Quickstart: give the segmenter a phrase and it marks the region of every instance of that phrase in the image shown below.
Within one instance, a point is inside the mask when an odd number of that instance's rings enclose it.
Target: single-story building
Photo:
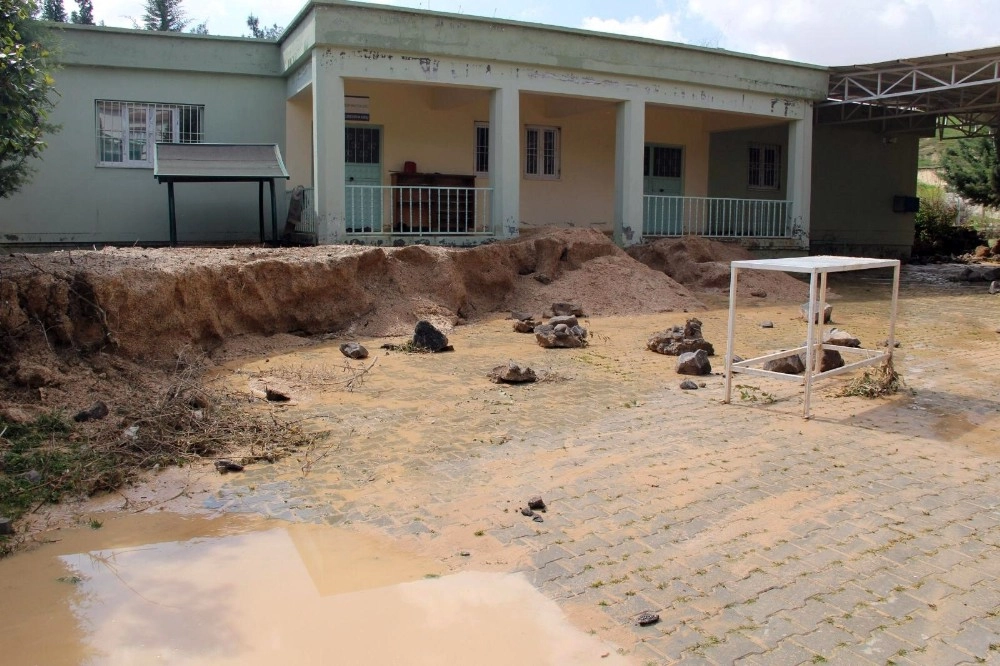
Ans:
[[[705,48],[540,25],[334,0],[310,0],[277,41],[55,24],[63,67],[56,74],[57,104],[51,118],[62,130],[50,136],[32,184],[0,204],[0,227],[5,247],[112,244],[167,244],[171,239],[166,187],[154,179],[155,144],[276,144],[289,178],[278,182],[278,231],[266,230],[267,241],[398,245],[416,243],[466,245],[515,236],[522,230],[550,225],[601,229],[625,246],[652,237],[692,234],[737,240],[765,254],[821,252],[906,257],[912,240],[918,137],[932,133],[935,125],[859,113],[882,103],[831,95],[831,86],[853,72]],[[178,182],[176,186],[176,240],[182,244],[257,242],[263,182]]]

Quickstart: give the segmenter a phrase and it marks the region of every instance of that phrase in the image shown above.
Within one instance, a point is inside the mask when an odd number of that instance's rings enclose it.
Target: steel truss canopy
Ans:
[[[935,131],[944,138],[945,129],[951,130],[947,135],[981,136],[993,134],[1000,128],[1000,46],[984,49],[863,65],[832,67],[828,99],[817,105],[817,122],[824,124],[868,123],[885,132],[918,132],[928,135]]]

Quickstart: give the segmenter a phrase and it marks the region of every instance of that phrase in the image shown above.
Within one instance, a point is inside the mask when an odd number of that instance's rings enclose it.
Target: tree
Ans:
[[[250,29],[251,33],[251,37],[258,39],[265,39],[276,40],[282,33],[284,28],[279,26],[275,23],[270,27],[261,28],[259,24],[259,18],[251,13],[247,19],[247,25]]]
[[[189,30],[189,33],[193,34],[204,35],[209,35],[209,32],[207,28],[207,21],[202,21]]]
[[[48,21],[59,22],[66,22],[67,18],[64,6],[62,0],[44,0],[42,10],[41,18]]]
[[[1000,162],[997,157],[1000,153],[1000,129],[991,137],[980,137],[955,140],[942,157],[943,176],[950,186],[960,195],[973,203],[996,207],[1000,206]]]
[[[56,131],[56,127],[47,121],[48,113],[55,106],[50,99],[54,82],[48,71],[52,66],[50,53],[40,40],[30,19],[37,8],[35,0],[0,0],[0,198],[10,197],[29,181],[33,172],[31,160],[38,157],[45,146],[42,135]]]
[[[144,13],[142,19],[142,27],[147,30],[160,31],[181,32],[190,22],[181,6],[182,0],[146,0]]]
[[[79,8],[79,11],[72,11],[70,17],[70,22],[75,24],[88,25],[94,25],[93,8],[92,0],[75,0]]]

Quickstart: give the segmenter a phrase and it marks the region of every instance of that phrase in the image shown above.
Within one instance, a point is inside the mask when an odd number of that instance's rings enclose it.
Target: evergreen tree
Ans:
[[[145,8],[142,20],[142,27],[147,30],[160,31],[181,32],[190,22],[181,6],[182,0],[145,0]]]
[[[83,25],[94,25],[93,8],[92,0],[75,0],[79,8],[79,11],[72,11],[70,17],[70,22]]]
[[[265,39],[276,40],[282,33],[284,28],[274,24],[270,27],[261,28],[259,24],[259,18],[251,13],[247,19],[247,25],[251,32],[251,37],[258,39]]]
[[[42,11],[41,18],[48,21],[59,22],[66,22],[67,18],[64,6],[62,0],[44,0]]]
[[[974,203],[996,207],[1000,206],[1000,162],[997,157],[1000,153],[1000,130],[991,137],[981,137],[955,140],[942,157],[943,176],[952,188],[964,198]]]
[[[207,21],[202,21],[189,30],[189,33],[193,34],[206,35],[210,34],[207,28]]]

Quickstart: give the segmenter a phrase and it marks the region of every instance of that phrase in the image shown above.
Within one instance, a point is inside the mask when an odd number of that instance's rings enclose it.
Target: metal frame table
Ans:
[[[813,381],[891,359],[895,342],[894,337],[897,309],[900,272],[900,260],[829,256],[812,256],[791,258],[732,261],[731,266],[730,296],[726,358],[725,403],[731,403],[733,373],[742,373],[782,380],[804,383],[804,397],[803,418],[809,418],[811,390]],[[740,269],[806,273],[810,274],[810,279],[806,344],[800,347],[736,362],[733,361],[736,302],[738,276]],[[822,343],[826,318],[819,314],[825,310],[828,273],[857,271],[893,267],[892,295],[887,345],[885,350],[844,347]],[[757,368],[751,365],[800,354],[804,350],[806,355],[804,376],[790,375]],[[862,359],[828,371],[820,372],[823,349],[862,355]]]

